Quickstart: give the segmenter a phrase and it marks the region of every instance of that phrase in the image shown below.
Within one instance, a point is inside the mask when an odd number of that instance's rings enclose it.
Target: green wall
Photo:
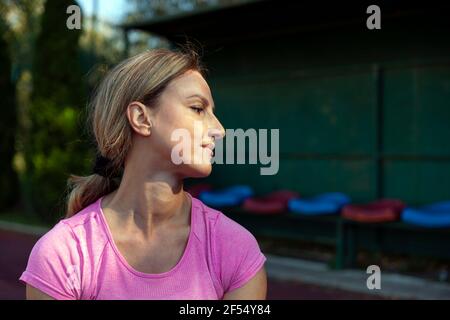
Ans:
[[[357,201],[369,201],[381,195],[388,197],[398,197],[413,205],[450,198],[450,46],[447,29],[433,25],[419,26],[398,19],[384,22],[381,30],[371,31],[351,26],[306,28],[289,33],[225,43],[219,50],[211,50],[204,59],[211,74],[208,79],[216,106],[218,116],[225,128],[255,128],[280,129],[280,169],[276,176],[263,176],[259,174],[261,165],[215,165],[212,174],[208,179],[218,186],[240,183],[251,184],[260,193],[281,188],[295,189],[305,196],[328,191],[340,191],[348,193]]]

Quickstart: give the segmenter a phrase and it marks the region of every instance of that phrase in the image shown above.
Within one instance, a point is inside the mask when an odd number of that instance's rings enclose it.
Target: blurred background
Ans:
[[[209,178],[186,182],[187,189],[206,203],[221,210],[253,233],[268,258],[269,299],[415,299],[450,298],[450,33],[449,5],[440,2],[377,1],[381,12],[381,29],[369,30],[367,25],[369,1],[357,3],[253,0],[4,0],[0,2],[0,93],[2,98],[0,180],[0,299],[24,299],[24,287],[18,281],[34,242],[64,216],[68,174],[89,175],[96,148],[86,129],[86,105],[92,90],[108,69],[126,57],[151,48],[175,48],[188,42],[197,46],[209,71],[207,80],[211,88],[218,116],[225,128],[279,129],[279,172],[274,175],[260,175],[260,164],[216,164]],[[375,264],[381,268],[382,289],[368,290],[366,268]],[[81,10],[81,29],[67,29],[67,7],[77,5]],[[233,194],[234,203],[220,202],[235,186],[252,190],[245,196]]]

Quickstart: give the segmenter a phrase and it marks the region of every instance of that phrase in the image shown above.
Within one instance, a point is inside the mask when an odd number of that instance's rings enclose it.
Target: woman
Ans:
[[[224,129],[214,114],[214,106],[210,89],[203,76],[204,71],[195,52],[189,51],[177,52],[164,49],[146,51],[124,61],[110,71],[97,89],[90,106],[89,121],[97,144],[98,154],[92,175],[84,177],[72,175],[69,180],[72,189],[68,199],[66,218],[58,223],[36,243],[30,255],[27,267],[19,280],[25,282],[27,299],[265,299],[267,284],[264,266],[265,258],[252,234],[222,213],[206,206],[183,190],[183,179],[190,177],[204,177],[210,175],[212,151],[215,139],[224,138]],[[187,130],[191,137],[201,127],[200,141],[195,140],[177,154],[183,160],[181,164],[173,159],[179,142],[172,135],[178,130]]]

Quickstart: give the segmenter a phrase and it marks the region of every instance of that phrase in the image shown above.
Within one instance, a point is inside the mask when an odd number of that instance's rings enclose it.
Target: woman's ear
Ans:
[[[127,108],[127,117],[131,126],[135,132],[144,136],[149,136],[151,133],[151,129],[153,126],[152,117],[152,113],[150,109],[140,102],[134,101],[129,104]]]

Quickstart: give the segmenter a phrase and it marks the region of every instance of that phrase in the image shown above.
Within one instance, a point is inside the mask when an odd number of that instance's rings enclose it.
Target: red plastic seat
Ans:
[[[243,208],[250,213],[261,214],[275,214],[282,213],[287,211],[287,205],[289,201],[294,198],[298,198],[299,194],[296,192],[288,190],[281,190],[272,192],[264,196],[256,197],[252,197],[245,200],[243,204]]]
[[[371,223],[386,222],[395,221],[399,219],[402,211],[405,207],[405,205],[401,200],[395,199],[382,199],[366,204],[350,204],[343,207],[342,212],[342,216],[346,219],[366,223]]]

